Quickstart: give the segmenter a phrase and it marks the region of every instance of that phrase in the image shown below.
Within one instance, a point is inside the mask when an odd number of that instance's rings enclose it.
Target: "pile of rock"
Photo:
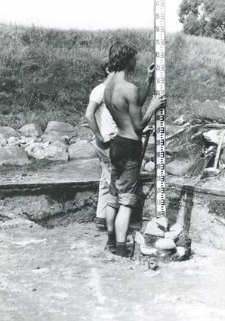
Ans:
[[[195,101],[192,106],[193,114],[189,119],[184,115],[182,115],[174,121],[173,126],[166,126],[166,173],[175,176],[200,177],[199,178],[203,177],[204,170],[208,167],[212,167],[216,152],[216,151],[222,132],[225,128],[225,103],[223,102],[206,100],[205,102]],[[147,159],[146,158],[143,164],[143,169],[154,174],[155,170],[155,161],[154,156],[155,146],[154,142],[148,146],[146,155],[148,154],[152,156]],[[225,167],[225,138],[220,155],[220,161],[218,165],[218,172],[220,173]]]
[[[167,147],[168,163],[166,167],[167,173],[175,176],[204,177],[203,175],[205,168],[213,166],[213,162],[215,157],[216,151],[222,132],[225,128],[225,105],[223,102],[206,100],[202,103],[198,101],[194,102],[192,108],[194,111],[192,116],[189,120],[183,115],[174,121],[174,125],[179,126],[180,129],[177,134],[173,135],[167,139]],[[222,171],[225,166],[225,141],[224,139],[220,156],[220,161],[218,165],[218,172]]]
[[[181,132],[170,139],[167,143],[167,154],[169,154],[169,158],[167,158],[167,164],[166,169],[168,174],[177,176],[198,177],[202,177],[204,170],[208,167],[212,167],[214,162],[215,157],[219,141],[221,140],[223,131],[225,130],[225,124],[214,124],[202,125],[196,125],[187,127]],[[223,139],[222,146],[219,157],[220,161],[218,164],[218,173],[222,171],[225,167],[225,139]]]
[[[191,254],[191,240],[188,235],[188,233],[184,231],[182,226],[178,222],[169,227],[168,219],[165,216],[160,218],[154,218],[148,223],[144,229],[143,233],[137,232],[135,236],[135,241],[140,247],[140,252],[144,255],[150,257],[154,257],[162,261],[181,261],[185,260],[189,258]]]
[[[36,124],[28,124],[24,126],[17,131],[10,127],[0,126],[0,165],[24,165],[29,163],[33,159],[43,160],[44,159],[55,161],[68,161],[74,159],[79,159],[92,158],[96,157],[95,149],[91,142],[93,135],[92,131],[85,125],[73,126],[69,124],[55,121],[50,121],[47,125],[44,134]]]

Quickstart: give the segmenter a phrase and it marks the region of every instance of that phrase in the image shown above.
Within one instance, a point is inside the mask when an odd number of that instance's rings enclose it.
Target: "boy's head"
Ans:
[[[127,43],[126,42],[122,42],[116,41],[110,48],[109,52],[108,67],[110,72],[115,72],[123,70],[126,68],[130,71],[134,71],[136,64],[136,60],[137,50],[135,46]]]

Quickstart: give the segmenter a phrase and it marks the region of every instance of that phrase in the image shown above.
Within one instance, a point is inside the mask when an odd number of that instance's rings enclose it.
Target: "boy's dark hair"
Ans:
[[[134,57],[137,53],[137,49],[134,45],[126,43],[127,42],[121,42],[117,41],[111,46],[109,51],[108,68],[110,72],[115,72],[119,71],[124,70],[126,66],[130,59]]]
[[[100,65],[101,69],[104,73],[105,77],[109,76],[108,75],[107,71],[108,65],[108,58],[104,58]]]

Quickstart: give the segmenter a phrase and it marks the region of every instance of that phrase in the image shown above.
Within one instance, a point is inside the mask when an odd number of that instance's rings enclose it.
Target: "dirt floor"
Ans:
[[[208,248],[194,244],[193,249],[195,253],[192,259],[186,262],[166,263],[161,263],[158,271],[148,270],[147,262],[120,258],[103,251],[106,239],[106,233],[97,231],[93,224],[82,225],[76,224],[65,227],[57,227],[53,229],[47,229],[26,221],[9,224],[7,228],[1,229],[0,238],[1,257],[0,270],[0,321],[12,320],[21,321],[77,321],[86,320],[91,321],[112,320],[135,321],[139,320],[164,321],[220,321],[225,320],[225,299],[224,292],[225,276],[224,272],[225,264],[225,252]]]

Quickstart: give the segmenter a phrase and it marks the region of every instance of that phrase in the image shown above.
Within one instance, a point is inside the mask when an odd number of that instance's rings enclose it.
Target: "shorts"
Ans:
[[[111,145],[110,150],[110,157],[112,166],[111,175],[111,180],[109,192],[110,192],[108,203],[108,205],[114,208],[117,208],[121,205],[132,207],[139,207],[138,187],[139,189],[139,180],[141,164],[142,143],[143,142],[123,137],[117,135],[114,139]]]

